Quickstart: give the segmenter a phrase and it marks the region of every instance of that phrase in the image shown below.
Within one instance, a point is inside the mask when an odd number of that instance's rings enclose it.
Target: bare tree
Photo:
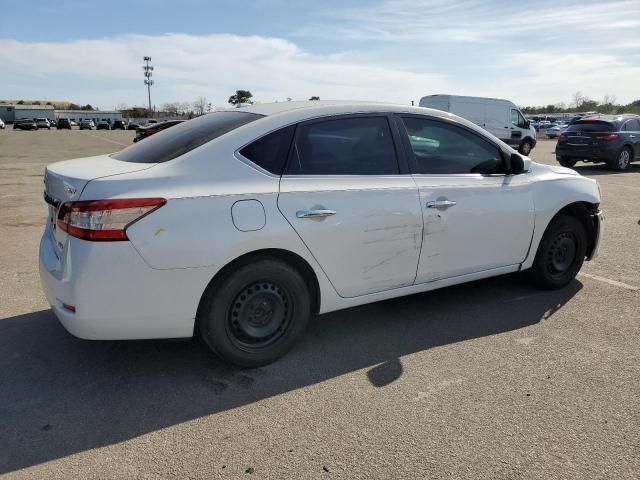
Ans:
[[[584,96],[580,91],[578,91],[573,94],[572,99],[572,107],[578,108],[584,103],[589,100],[588,97]]]
[[[180,108],[180,104],[177,102],[169,102],[171,103],[166,103],[162,105],[162,110],[168,114],[168,115],[175,116],[179,115]]]
[[[207,106],[207,98],[203,96],[199,96],[193,104],[193,109],[195,114],[198,115],[202,115],[205,113]]]

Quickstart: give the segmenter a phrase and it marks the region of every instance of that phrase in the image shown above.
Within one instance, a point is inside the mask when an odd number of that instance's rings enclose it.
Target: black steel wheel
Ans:
[[[305,329],[310,315],[310,296],[306,282],[299,272],[290,265],[278,259],[266,256],[256,256],[247,258],[225,271],[208,286],[198,308],[198,324],[201,336],[210,349],[224,360],[241,367],[255,367],[271,363],[286,353],[293,345]]]
[[[587,243],[587,233],[581,221],[572,216],[559,214],[551,222],[547,228],[539,245],[534,262],[528,273],[529,277],[536,286],[546,289],[555,289],[564,286],[574,279],[582,266],[586,255]]]

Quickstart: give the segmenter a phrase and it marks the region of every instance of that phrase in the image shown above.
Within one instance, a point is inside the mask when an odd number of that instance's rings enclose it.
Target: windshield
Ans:
[[[237,112],[217,112],[205,115],[173,126],[122,150],[111,157],[123,161],[139,163],[161,163],[171,160],[188,152],[241,126],[261,118],[261,115],[245,112]]]

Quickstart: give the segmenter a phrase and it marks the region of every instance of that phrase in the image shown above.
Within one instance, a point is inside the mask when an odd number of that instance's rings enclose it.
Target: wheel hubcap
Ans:
[[[258,282],[245,287],[237,296],[230,307],[227,324],[227,330],[236,345],[245,349],[252,349],[263,347],[276,341],[284,334],[290,322],[291,314],[290,302],[287,293],[279,286],[269,282]]]
[[[621,168],[625,168],[628,165],[630,158],[629,152],[625,149],[621,153],[619,157],[618,164]]]
[[[569,270],[575,261],[577,248],[575,238],[570,233],[562,233],[558,234],[551,244],[547,256],[547,267],[550,273],[555,274],[562,274]]]

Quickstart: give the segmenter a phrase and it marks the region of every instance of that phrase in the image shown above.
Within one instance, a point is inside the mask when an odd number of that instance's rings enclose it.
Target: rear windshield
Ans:
[[[181,123],[151,136],[112,155],[115,159],[127,162],[142,163],[162,163],[178,157],[192,150],[241,126],[261,118],[261,115],[245,112],[215,112],[190,120]]]
[[[581,122],[575,123],[569,126],[566,131],[569,132],[610,132],[614,130],[613,125],[607,122],[591,121],[586,122]]]

